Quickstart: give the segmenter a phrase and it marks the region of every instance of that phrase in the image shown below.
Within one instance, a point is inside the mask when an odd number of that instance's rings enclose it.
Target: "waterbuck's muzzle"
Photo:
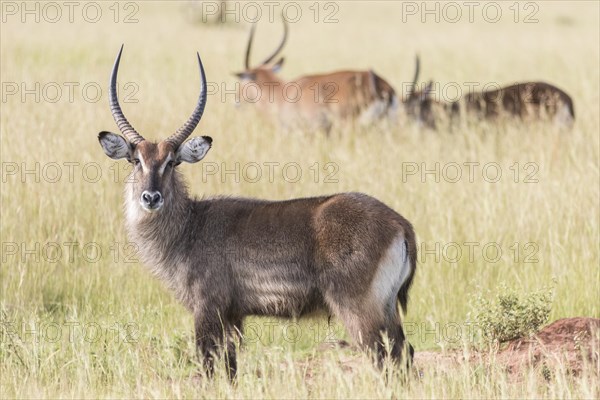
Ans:
[[[159,191],[144,191],[140,198],[140,204],[145,211],[150,212],[155,212],[161,209],[164,203],[164,199]]]

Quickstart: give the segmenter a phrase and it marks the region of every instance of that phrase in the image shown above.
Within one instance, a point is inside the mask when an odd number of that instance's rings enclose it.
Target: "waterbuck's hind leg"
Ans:
[[[389,355],[396,364],[401,365],[402,361],[405,360],[405,366],[407,370],[411,367],[414,355],[414,348],[406,339],[398,313],[396,315],[388,319],[388,323],[384,333],[387,334],[390,341],[390,353]]]
[[[382,367],[385,359],[390,358],[395,365],[401,366],[404,359],[407,370],[412,363],[412,357],[414,353],[414,349],[412,347],[407,341],[398,315],[394,316],[386,319],[384,326],[377,332],[379,341],[377,345],[378,366]],[[386,345],[384,340],[386,336],[389,343]],[[405,345],[408,350],[408,354],[405,353]]]
[[[392,317],[385,315],[379,307],[372,306],[354,307],[349,307],[348,302],[340,301],[330,305],[330,306],[335,315],[343,322],[353,340],[362,347],[371,351],[375,355],[378,367],[382,368],[385,360],[389,357],[396,363],[400,363],[402,359],[405,342],[405,337],[398,314]],[[409,353],[407,360],[408,364],[412,358],[410,352],[411,347],[409,344]],[[385,335],[389,341],[389,346],[386,344]]]

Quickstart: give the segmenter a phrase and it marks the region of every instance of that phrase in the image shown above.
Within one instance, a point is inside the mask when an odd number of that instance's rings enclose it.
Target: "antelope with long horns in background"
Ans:
[[[397,115],[398,99],[395,91],[390,84],[373,71],[340,71],[323,74],[302,76],[290,81],[283,81],[277,74],[284,61],[283,57],[276,59],[286,43],[289,29],[287,22],[283,18],[284,33],[280,44],[272,54],[255,67],[250,66],[250,56],[256,25],[252,25],[245,55],[245,71],[234,74],[241,80],[239,97],[240,101],[254,103],[258,109],[270,119],[275,119],[279,125],[289,129],[298,128],[305,130],[321,130],[328,132],[338,124],[357,122],[362,125],[368,125],[381,120],[394,121]]]
[[[395,362],[405,357],[409,363],[414,350],[405,341],[398,304],[406,311],[409,290],[416,270],[417,249],[414,232],[410,222],[378,200],[360,193],[347,193],[282,201],[271,201],[232,197],[224,198],[198,199],[190,197],[178,168],[181,163],[195,163],[203,159],[211,147],[212,139],[206,135],[187,140],[201,119],[207,99],[206,79],[202,63],[198,54],[201,83],[200,96],[193,114],[183,126],[165,140],[155,143],[144,139],[125,118],[117,99],[116,82],[122,47],[112,69],[109,92],[110,109],[123,136],[104,131],[99,134],[99,141],[105,153],[113,159],[125,159],[134,165],[131,177],[126,181],[125,200],[126,227],[131,240],[139,246],[141,260],[174,291],[177,298],[194,314],[196,347],[209,374],[213,371],[215,355],[224,354],[230,378],[236,374],[235,340],[243,334],[243,319],[250,315],[294,318],[320,311],[340,318],[355,341],[376,353],[379,364],[389,355]],[[391,346],[384,346],[386,334]],[[409,353],[402,355],[406,344]]]
[[[519,118],[524,121],[543,120],[551,120],[556,126],[569,128],[573,125],[575,116],[573,102],[571,98],[567,93],[555,86],[544,82],[525,82],[480,92],[470,92],[455,102],[445,102],[437,100],[432,97],[434,81],[430,81],[424,89],[420,91],[415,90],[418,80],[420,63],[417,55],[415,75],[404,103],[405,111],[408,117],[429,128],[436,129],[438,121],[445,119],[452,124],[462,113],[467,117],[493,121],[506,116]]]

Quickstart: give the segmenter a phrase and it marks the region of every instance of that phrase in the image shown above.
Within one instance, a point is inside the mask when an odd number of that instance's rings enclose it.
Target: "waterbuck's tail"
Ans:
[[[417,251],[416,240],[414,232],[411,226],[409,231],[405,233],[405,245],[407,249],[408,253],[408,262],[410,267],[410,271],[408,276],[401,286],[397,296],[404,315],[407,313],[407,308],[409,296],[408,292],[411,286],[415,275],[417,264]]]
[[[575,114],[573,100],[569,97],[568,96],[567,106],[570,114],[574,121],[575,118]]]

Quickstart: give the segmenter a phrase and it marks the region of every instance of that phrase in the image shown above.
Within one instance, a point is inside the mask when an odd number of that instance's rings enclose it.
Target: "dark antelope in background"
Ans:
[[[276,75],[284,61],[283,57],[273,62],[284,47],[288,34],[288,25],[284,18],[284,34],[282,40],[276,50],[256,67],[250,67],[250,54],[256,26],[252,25],[245,55],[245,71],[235,74],[242,82],[240,99],[254,103],[258,109],[272,119],[276,118],[278,123],[287,128],[299,127],[308,130],[323,130],[328,133],[336,123],[349,121],[367,125],[379,120],[396,118],[398,99],[392,86],[373,71],[340,71],[323,74],[302,76],[290,81],[284,81]],[[251,88],[250,83],[256,85],[261,96],[256,98],[247,93]]]
[[[573,125],[575,116],[573,102],[570,96],[562,90],[550,84],[543,82],[529,82],[519,83],[496,89],[469,93],[459,100],[454,102],[442,102],[432,98],[433,83],[431,80],[422,91],[415,91],[419,73],[419,57],[416,61],[416,70],[414,79],[404,104],[407,115],[424,126],[435,129],[438,121],[444,118],[449,122],[453,122],[462,114],[470,118],[474,117],[478,119],[495,120],[504,116],[517,117],[524,121],[541,120],[550,120],[558,126],[569,127]]]
[[[109,97],[112,114],[123,136],[107,132],[99,133],[99,141],[106,154],[113,159],[125,159],[134,165],[131,178],[127,180],[125,194],[126,225],[130,239],[139,246],[142,261],[175,292],[176,296],[194,315],[197,348],[209,373],[213,371],[214,355],[226,350],[226,360],[231,378],[236,372],[235,337],[243,333],[243,320],[248,315],[290,317],[297,317],[320,311],[339,318],[356,341],[376,353],[379,363],[388,355],[383,345],[383,334],[387,335],[391,342],[390,355],[395,361],[401,358],[405,342],[398,305],[406,310],[409,290],[415,273],[417,250],[412,226],[406,219],[376,199],[360,193],[349,193],[276,202],[232,197],[227,198],[197,199],[190,197],[178,168],[182,162],[196,163],[205,157],[213,140],[205,135],[187,140],[201,119],[207,98],[205,73],[198,54],[201,82],[201,93],[195,110],[186,123],[167,139],[157,143],[146,140],[134,130],[121,111],[116,92],[117,75],[122,47],[112,69]],[[412,357],[412,348],[409,344],[407,360]]]
[[[429,81],[425,88],[421,90],[417,90],[418,80],[420,72],[420,58],[416,56],[415,73],[403,104],[406,115],[412,120],[416,121],[419,125],[434,129],[437,127],[437,122],[443,119],[449,120],[457,116],[459,111],[458,103],[449,103],[438,101],[431,97],[432,90],[434,85],[433,81]]]

